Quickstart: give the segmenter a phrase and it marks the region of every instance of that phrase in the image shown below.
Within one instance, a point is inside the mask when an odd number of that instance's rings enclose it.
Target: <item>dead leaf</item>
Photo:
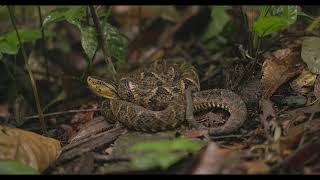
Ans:
[[[246,170],[247,173],[250,174],[264,174],[270,171],[270,168],[266,163],[257,161],[252,161],[250,162],[244,162],[243,165]]]
[[[104,153],[108,155],[112,155],[113,149],[113,147],[109,147],[105,149],[104,152]]]
[[[297,92],[299,92],[301,94],[305,94],[311,91],[311,87],[314,85],[317,75],[313,74],[312,72],[307,69],[309,68],[304,68],[301,74],[290,83],[291,88]]]
[[[301,73],[303,65],[302,60],[301,62],[300,52],[296,52],[288,48],[286,49],[281,49],[276,51],[269,55],[266,55],[262,68],[263,75],[261,81],[262,87],[263,97],[267,99],[271,97],[276,90],[283,84],[292,78]]]
[[[202,137],[208,135],[208,131],[206,130],[189,130],[185,132],[181,135],[184,137],[189,138],[193,138]]]
[[[281,138],[280,141],[280,145],[282,150],[284,149],[288,149],[292,148],[298,144],[299,143],[302,136],[304,132],[304,127],[305,129],[304,123],[290,129],[287,135],[287,136]]]
[[[303,61],[306,63],[311,72],[315,73],[316,74],[320,74],[320,38],[318,37],[305,37],[302,44],[301,56]]]
[[[219,174],[224,166],[225,160],[225,156],[227,156],[232,151],[224,149],[219,148],[215,143],[211,142],[201,150],[198,156],[198,161],[192,169],[191,175],[192,174]]]
[[[320,97],[320,76],[319,74],[314,84],[314,94],[317,99],[319,99]]]
[[[271,124],[270,121],[274,121],[276,117],[276,115],[275,111],[273,107],[273,103],[269,100],[265,99],[261,99],[259,103],[261,108],[262,114],[260,114],[260,118],[261,122],[262,123],[266,134],[269,140],[271,139],[271,136],[268,130],[269,130]]]
[[[297,170],[300,168],[307,162],[314,158],[319,158],[320,152],[320,140],[318,137],[317,139],[312,142],[312,141],[305,144],[284,160],[278,164],[272,169],[276,170],[280,168],[281,168],[292,171],[293,170]]]
[[[277,116],[276,115],[275,111],[273,107],[273,103],[269,100],[265,99],[261,99],[260,101],[260,105],[262,113],[261,115],[260,113],[260,118],[263,122],[264,121],[271,119],[273,119]]]
[[[54,161],[55,161],[60,154],[60,148],[61,150],[60,142],[52,138],[45,137],[32,132],[21,130],[21,129],[5,127],[6,126],[0,126],[0,160],[16,160],[22,163],[29,165],[35,169],[39,171],[43,171]]]

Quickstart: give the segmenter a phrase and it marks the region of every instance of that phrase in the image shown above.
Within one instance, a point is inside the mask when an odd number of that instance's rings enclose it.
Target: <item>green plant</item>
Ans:
[[[91,7],[91,11],[86,10],[90,7],[84,6],[77,6],[75,7],[63,7],[57,8],[51,11],[44,19],[43,26],[46,27],[50,24],[61,21],[66,21],[76,26],[80,30],[81,34],[81,44],[86,56],[87,63],[89,68],[96,53],[99,48],[103,48],[102,49],[106,55],[105,59],[107,65],[113,67],[111,57],[119,63],[123,63],[126,58],[128,42],[127,38],[123,35],[114,27],[108,23],[108,17],[111,11],[110,10],[105,14],[100,14],[95,20],[95,11],[93,7]],[[90,23],[87,12],[90,12],[93,17],[94,24]],[[114,68],[111,68],[111,72],[115,73]],[[99,30],[101,30],[102,38],[99,34]],[[98,22],[98,30],[96,27]]]
[[[8,6],[8,10],[10,17],[11,22],[13,27],[14,27],[14,32],[7,33],[6,35],[0,37],[0,50],[1,58],[3,57],[2,54],[16,55],[17,54],[19,49],[21,48],[22,57],[26,68],[28,73],[32,88],[32,91],[34,96],[37,109],[39,116],[39,118],[43,133],[47,134],[46,126],[43,115],[39,99],[38,91],[35,82],[34,77],[28,62],[28,58],[25,50],[23,44],[29,42],[31,42],[40,38],[41,36],[42,38],[40,29],[18,29],[16,24],[14,15],[12,7]]]

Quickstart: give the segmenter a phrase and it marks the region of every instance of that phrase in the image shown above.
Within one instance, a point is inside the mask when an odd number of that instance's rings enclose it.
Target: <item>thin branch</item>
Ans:
[[[61,115],[76,113],[83,112],[91,112],[100,111],[103,109],[99,108],[100,109],[93,108],[95,109],[88,109],[72,110],[65,111],[50,113],[44,114],[44,117],[56,116]],[[40,116],[36,115],[34,115],[32,116],[24,117],[24,120],[28,120],[37,118]]]
[[[111,57],[108,52],[105,45],[105,38],[102,32],[101,26],[95,9],[92,5],[90,7],[89,5],[90,12],[95,26],[98,37],[98,43],[99,43],[104,55],[104,59],[105,59],[108,66],[111,70],[113,78],[115,78],[116,72],[116,71],[112,62]]]
[[[48,134],[45,121],[44,120],[43,114],[40,103],[37,89],[35,81],[30,67],[27,60],[27,56],[23,45],[21,39],[15,22],[13,13],[10,6],[7,6],[9,13],[11,22],[16,32],[16,33],[19,43],[25,64],[26,68],[28,72],[32,87],[34,96],[35,98],[37,109],[39,115],[39,119],[43,133],[46,135],[48,135]]]
[[[46,57],[45,44],[45,35],[43,27],[43,21],[42,17],[41,10],[40,6],[38,6],[38,11],[39,19],[40,23],[39,21],[42,36],[41,40],[42,46],[41,45],[41,50],[45,63],[46,71],[46,75],[48,81],[50,77],[49,72],[49,68],[48,61]]]

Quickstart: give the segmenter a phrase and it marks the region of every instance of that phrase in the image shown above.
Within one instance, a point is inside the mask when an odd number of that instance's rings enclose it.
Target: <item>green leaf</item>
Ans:
[[[166,169],[178,161],[182,159],[185,155],[185,154],[176,154],[165,152],[161,153],[153,154],[147,154],[143,156],[138,156],[133,158],[131,162],[133,167],[140,169],[150,169],[154,168],[159,167],[163,169]]]
[[[20,48],[18,39],[15,31],[10,32],[0,37],[0,53],[7,54],[12,54],[10,55],[17,54],[17,53],[19,49]],[[18,32],[20,36],[22,43],[32,42],[33,41],[41,38],[42,36],[40,29],[19,29]],[[52,32],[45,32],[45,36],[48,37],[50,37],[54,35]]]
[[[111,56],[112,57],[116,59],[118,63],[124,63],[127,56],[128,41],[126,37],[121,34],[118,30],[107,22],[105,21],[104,20],[101,24],[103,36],[105,37],[105,43],[108,52]]]
[[[158,167],[165,169],[169,167],[187,155],[187,153],[192,153],[198,151],[201,147],[201,145],[190,140],[183,138],[178,138],[173,140],[162,140],[147,142],[140,143],[133,145],[130,149],[131,152],[140,153],[140,155],[135,155],[132,159],[131,163],[135,167],[147,169]]]
[[[19,48],[18,49],[18,44],[17,44],[13,42],[8,41],[5,39],[1,40],[0,41],[0,52],[4,54],[9,54],[13,55],[17,53]]]
[[[264,17],[259,17],[257,21],[254,22],[253,26],[253,30],[258,36],[263,37],[271,34],[277,31],[287,28],[288,26],[289,25],[287,20],[283,18],[276,16],[268,16]]]
[[[81,21],[84,16],[86,8],[86,6],[78,6],[80,7],[75,7],[71,8],[67,11],[65,13],[65,17],[68,22],[75,25],[79,28],[81,29]]]
[[[260,16],[254,23],[253,27],[253,31],[257,33],[258,36],[263,37],[271,34],[278,31],[286,28],[291,24],[292,24],[296,21],[298,13],[298,9],[297,6],[262,6],[260,10]]]
[[[82,46],[90,61],[92,61],[92,59],[94,56],[97,50],[98,46],[98,44],[96,32],[94,28],[89,26],[87,27],[81,28],[81,42]]]
[[[230,20],[230,18],[228,14],[227,15],[227,10],[231,9],[231,7],[229,6],[212,6],[211,9],[211,20],[206,31],[203,36],[203,40],[205,40],[217,35],[221,33],[224,27]]]
[[[194,142],[184,138],[178,138],[174,140],[163,140],[148,142],[136,144],[130,149],[133,151],[157,151],[161,152],[174,151],[178,151],[182,150],[184,151],[193,152],[198,150],[199,146],[196,142],[195,144]]]
[[[292,24],[296,21],[298,13],[298,9],[297,6],[287,5],[285,6],[271,6],[269,15],[272,16],[278,16],[283,18],[287,20],[288,24]]]
[[[76,7],[71,7],[69,8],[65,7],[57,8],[49,12],[47,16],[44,18],[43,25],[44,27],[54,22],[62,21],[65,20],[72,24],[76,25],[79,29],[81,25],[82,24],[80,24],[84,14],[86,6],[74,6]]]
[[[318,37],[307,37],[303,40],[302,47],[301,56],[303,61],[307,64],[309,70],[314,73],[316,74],[320,74],[320,38]]]
[[[65,13],[70,9],[66,7],[60,7],[62,8],[57,8],[49,12],[46,17],[45,17],[43,21],[43,25],[44,27],[54,22],[56,22],[60,21],[65,20]]]
[[[40,173],[31,167],[27,165],[21,163],[17,161],[9,160],[0,160],[0,174],[28,174],[33,175],[40,174]]]

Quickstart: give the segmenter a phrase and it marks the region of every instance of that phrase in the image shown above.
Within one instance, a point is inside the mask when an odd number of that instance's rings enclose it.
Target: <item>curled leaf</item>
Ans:
[[[301,73],[303,67],[299,52],[295,52],[290,49],[280,49],[280,50],[273,52],[271,55],[267,56],[263,64],[262,69],[263,75],[261,80],[263,95],[263,97],[267,98],[271,97],[274,92],[283,84],[292,78]]]
[[[60,142],[54,139],[45,137],[32,132],[26,131],[19,129],[0,126],[0,160],[15,160],[28,165],[35,169],[39,171],[43,171],[59,156],[61,147]]]

